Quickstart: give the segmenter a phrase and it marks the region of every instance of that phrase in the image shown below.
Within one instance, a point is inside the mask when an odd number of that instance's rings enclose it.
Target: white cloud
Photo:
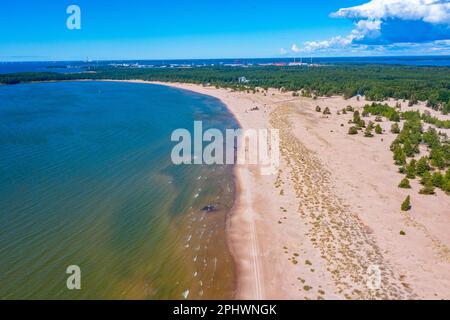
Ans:
[[[318,41],[309,41],[305,42],[304,48],[302,51],[310,52],[313,51],[325,49],[332,47],[345,47],[351,44],[355,37],[353,34],[346,37],[338,36],[332,38],[328,40]]]
[[[287,50],[283,49],[285,48],[280,48],[280,54],[283,55],[287,54]]]
[[[437,24],[445,24],[450,25],[450,0],[372,0],[367,3],[361,5],[348,8],[343,8],[331,15],[334,17],[341,17],[353,19],[374,19],[378,20],[383,19],[390,19],[395,18],[403,20],[421,20],[428,23]]]
[[[294,43],[291,47],[291,49],[293,52],[297,52],[296,53],[301,51],[301,49],[295,44]]]
[[[341,17],[350,19],[354,22],[355,26],[351,33],[346,36],[336,36],[326,40],[305,42],[301,49],[293,45],[292,52],[314,52],[319,51],[323,52],[346,48],[352,50],[366,49],[372,47],[373,50],[383,50],[380,46],[384,45],[388,46],[397,44],[418,43],[440,46],[449,44],[442,42],[450,39],[450,0],[371,0],[366,3],[358,6],[341,9],[330,15],[334,17]]]

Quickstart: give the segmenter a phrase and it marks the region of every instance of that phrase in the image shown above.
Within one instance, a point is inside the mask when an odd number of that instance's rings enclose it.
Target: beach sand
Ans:
[[[419,181],[412,181],[412,190],[397,188],[402,176],[393,162],[389,147],[395,136],[389,132],[391,123],[385,120],[380,124],[386,132],[367,139],[361,133],[352,137],[347,134],[352,113],[338,115],[337,111],[349,105],[360,109],[367,101],[334,97],[313,99],[301,97],[271,89],[266,92],[248,93],[191,84],[158,83],[216,97],[225,103],[244,129],[276,128],[280,130],[281,164],[276,175],[261,175],[258,166],[236,166],[237,186],[237,201],[227,226],[230,247],[237,265],[238,277],[235,299],[450,299],[450,197],[437,190],[434,196],[419,195]],[[400,210],[400,205],[407,195],[411,196],[412,209],[405,213]],[[326,116],[314,110],[316,105],[330,108],[332,114]],[[409,108],[404,101],[402,110],[430,110],[423,105]],[[450,118],[431,111],[441,118]],[[393,100],[388,104],[395,105]]]

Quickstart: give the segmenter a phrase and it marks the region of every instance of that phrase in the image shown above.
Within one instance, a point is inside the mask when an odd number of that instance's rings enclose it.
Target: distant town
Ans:
[[[246,68],[254,66],[265,66],[288,67],[296,66],[313,67],[318,67],[323,65],[317,63],[313,63],[313,58],[306,59],[310,62],[304,62],[302,58],[294,58],[292,62],[286,61],[262,62],[258,63],[252,62],[242,62],[238,61],[231,63],[226,62],[202,63],[197,63],[193,62],[189,63],[167,63],[155,64],[130,63],[110,63],[107,65],[111,67],[134,68],[188,68],[211,67],[216,67],[220,66],[229,67],[237,67]]]

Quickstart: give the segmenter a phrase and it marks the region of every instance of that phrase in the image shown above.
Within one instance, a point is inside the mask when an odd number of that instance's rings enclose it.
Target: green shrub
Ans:
[[[369,124],[365,130],[364,135],[364,137],[373,137],[372,130],[372,126],[369,122]]]
[[[427,172],[429,172],[430,168],[427,158],[423,157],[417,161],[416,168],[416,173],[418,176],[422,176]]]
[[[431,176],[429,172],[426,172],[423,176],[421,180],[421,183],[425,186],[418,192],[421,194],[427,195],[431,195],[435,193],[435,188],[432,181]]]
[[[393,156],[396,165],[405,165],[406,163],[406,158],[405,154],[402,149],[401,146],[396,146],[394,149],[394,158]]]
[[[407,178],[403,178],[405,179],[402,179],[399,185],[399,188],[409,189],[411,188],[409,180]]]
[[[401,205],[401,210],[403,211],[407,211],[411,209],[410,196],[408,195]]]
[[[400,115],[397,113],[395,113],[393,114],[389,117],[390,122],[391,121],[396,122],[400,122]]]
[[[361,120],[360,114],[359,111],[355,110],[357,111],[354,111],[353,116],[353,123],[355,124],[359,124]]]
[[[348,134],[351,135],[356,135],[358,133],[358,129],[354,126],[353,126],[349,128]]]
[[[444,185],[445,181],[445,177],[439,172],[435,172],[431,177],[432,184],[436,187],[442,189]]]
[[[396,134],[400,133],[400,129],[398,124],[396,123],[394,123],[391,127],[391,132],[395,134]]]
[[[412,146],[409,140],[405,140],[403,146],[403,150],[406,156],[409,157],[413,157],[415,153],[415,150]]]
[[[383,131],[380,125],[378,123],[375,127],[375,133],[378,134],[382,134]]]
[[[414,179],[416,174],[416,160],[414,159],[412,159],[406,168],[406,174],[408,179]]]
[[[447,193],[450,193],[450,179],[444,179],[443,186],[442,185],[442,190]]]

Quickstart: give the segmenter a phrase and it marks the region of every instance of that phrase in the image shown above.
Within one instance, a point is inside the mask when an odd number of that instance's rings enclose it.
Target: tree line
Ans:
[[[419,101],[427,101],[427,105],[446,114],[450,112],[450,67],[426,67],[404,66],[374,65],[330,65],[317,67],[287,67],[265,66],[235,67],[221,66],[185,68],[142,68],[110,67],[91,67],[84,72],[73,74],[66,74],[49,72],[33,73],[21,73],[0,75],[0,83],[7,84],[15,84],[23,82],[40,81],[91,79],[95,80],[106,79],[125,80],[136,79],[152,81],[161,81],[193,83],[232,88],[238,90],[254,90],[258,88],[277,88],[288,91],[299,91],[308,96],[321,96],[342,95],[347,98],[363,94],[368,100],[381,101],[390,98],[409,100],[411,105],[415,104]],[[239,77],[246,77],[248,83],[239,83]]]

